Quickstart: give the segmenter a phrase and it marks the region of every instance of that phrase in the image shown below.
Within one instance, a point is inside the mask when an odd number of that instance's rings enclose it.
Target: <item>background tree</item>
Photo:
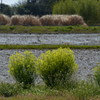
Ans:
[[[8,5],[4,4],[0,4],[0,13],[1,13],[11,16],[13,13],[12,8]]]
[[[52,8],[54,3],[58,1],[59,0],[25,0],[21,2],[19,2],[15,5],[13,5],[17,7],[15,7],[17,15],[18,14],[22,14],[20,15],[26,14],[39,15],[39,16],[47,14],[52,14]]]

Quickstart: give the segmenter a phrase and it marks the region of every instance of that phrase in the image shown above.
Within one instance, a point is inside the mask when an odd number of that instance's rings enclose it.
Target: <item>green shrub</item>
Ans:
[[[42,78],[47,86],[52,87],[61,86],[65,85],[63,84],[69,81],[67,80],[70,80],[70,78],[73,73],[74,72],[75,72],[77,68],[77,64],[75,62],[73,51],[67,48],[64,49],[60,48],[58,50],[48,51],[45,53],[41,54],[37,61],[37,67],[36,65],[37,72],[40,76],[41,75]]]
[[[100,64],[98,64],[94,69],[94,78],[96,83],[100,86]]]
[[[35,74],[36,76],[35,71],[35,64],[36,58],[33,53],[29,51],[24,51],[26,52],[20,53],[16,52],[16,54],[14,54],[11,56],[10,57],[9,66],[8,64],[10,74],[15,78],[15,80],[19,82],[19,83],[23,83],[25,85],[32,84],[33,83],[34,85],[35,78]]]
[[[4,83],[0,83],[0,96],[8,97],[16,95],[21,93],[22,89],[22,85],[17,83],[18,84],[14,84]]]

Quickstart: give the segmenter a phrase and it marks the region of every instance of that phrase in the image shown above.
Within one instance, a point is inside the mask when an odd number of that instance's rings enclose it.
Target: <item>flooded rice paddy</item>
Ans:
[[[75,49],[74,51],[76,59],[77,64],[79,65],[79,69],[77,73],[74,75],[78,78],[77,79],[85,80],[90,79],[93,75],[93,69],[96,65],[96,64],[100,62],[100,50],[95,50],[97,49],[91,50],[83,50]],[[22,52],[26,50],[0,50],[0,81],[7,82],[11,83],[14,82],[13,78],[11,77],[8,71],[8,63],[10,55],[14,54],[16,52]],[[38,56],[42,53],[48,50],[29,50],[31,51],[37,56]]]
[[[77,45],[100,45],[100,35],[99,33],[97,34],[0,34],[0,44],[18,44],[27,45],[31,45],[46,44],[62,44]]]
[[[99,33],[97,34],[0,34],[0,44],[15,44],[30,45],[47,44],[60,44],[77,45],[100,45],[100,35]],[[96,50],[97,49],[86,50],[82,49],[84,50],[74,49],[76,50],[73,50],[75,54],[77,64],[79,65],[79,69],[77,73],[75,75],[77,78],[78,79],[86,80],[92,77],[93,75],[93,68],[97,65],[95,64],[100,63],[100,49]],[[8,63],[10,55],[14,54],[16,51],[19,52],[25,51],[24,49],[22,50],[18,49],[20,50],[0,50],[0,82],[7,82],[11,83],[15,81],[14,80],[10,75],[8,71]],[[44,50],[30,50],[37,56],[38,56],[42,53],[46,51],[46,49]]]

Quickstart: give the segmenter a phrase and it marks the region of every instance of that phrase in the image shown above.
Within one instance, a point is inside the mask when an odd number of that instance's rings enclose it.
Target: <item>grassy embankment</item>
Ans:
[[[0,29],[0,33],[100,33],[100,26],[2,26],[1,24]]]
[[[0,49],[56,49],[61,47],[64,48],[78,49],[100,49],[100,45],[54,45],[45,44],[41,45],[0,45]]]

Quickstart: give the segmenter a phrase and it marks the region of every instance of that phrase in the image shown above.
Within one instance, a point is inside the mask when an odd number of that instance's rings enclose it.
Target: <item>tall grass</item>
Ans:
[[[11,18],[5,15],[1,14],[0,17],[0,25],[16,25],[31,26],[61,26],[76,25],[86,25],[86,24],[81,16],[77,15],[45,15],[41,17],[40,18],[32,15],[13,15]]]
[[[23,84],[15,83],[17,84],[4,83],[0,83],[0,96],[8,97],[20,94],[21,93]]]
[[[94,69],[94,78],[97,84],[100,86],[100,62]]]
[[[11,18],[11,25],[23,25],[24,19],[21,15],[13,15]]]
[[[38,17],[37,17],[30,15],[22,15],[24,16],[19,15],[15,15],[11,17],[11,25],[18,25],[31,26],[40,26],[41,24]]]
[[[52,13],[55,14],[76,14],[76,4],[77,4],[76,0],[75,1],[74,3],[73,0],[60,0],[60,1],[56,3],[53,7],[53,9]]]
[[[79,0],[78,4],[79,2],[79,5],[77,11],[77,13],[81,15],[84,19],[86,22],[90,22],[93,21],[91,22],[99,21],[100,24],[100,5],[97,4],[100,4],[100,0],[96,1],[98,0]]]
[[[83,17],[86,22],[99,22],[100,24],[100,0],[63,0],[65,1],[62,0],[58,2],[53,6],[53,14],[78,14]]]
[[[1,14],[0,15],[0,25],[9,25],[10,23],[10,19],[7,15]]]
[[[26,15],[22,16],[24,19],[23,25],[28,26],[40,26],[41,24],[38,17],[37,17],[30,15]]]
[[[19,84],[14,85],[16,84],[9,84],[8,86],[8,83],[3,85],[0,86],[2,86],[0,96],[0,100],[100,100],[100,87],[96,87],[96,86],[90,83],[82,82],[81,82],[77,88],[73,88],[73,90],[68,91],[68,89],[67,91],[65,87],[65,89],[61,89],[57,90],[58,89],[53,89],[46,87],[43,85],[40,86],[40,85],[33,87],[32,85],[30,89],[24,89],[20,86],[23,86]],[[14,97],[5,98],[5,97],[9,97],[7,96],[12,96]],[[4,97],[2,97],[3,95]]]
[[[71,91],[73,94],[74,95],[80,99],[78,100],[92,100],[89,98],[94,98],[96,96],[100,95],[100,87],[96,84],[94,83],[96,82],[86,81],[88,82],[84,81],[81,81],[80,83],[79,81],[77,87],[72,89]]]
[[[77,15],[44,15],[46,16],[42,16],[40,19],[41,24],[44,26],[61,26],[74,25],[86,25],[86,24],[81,16]]]

